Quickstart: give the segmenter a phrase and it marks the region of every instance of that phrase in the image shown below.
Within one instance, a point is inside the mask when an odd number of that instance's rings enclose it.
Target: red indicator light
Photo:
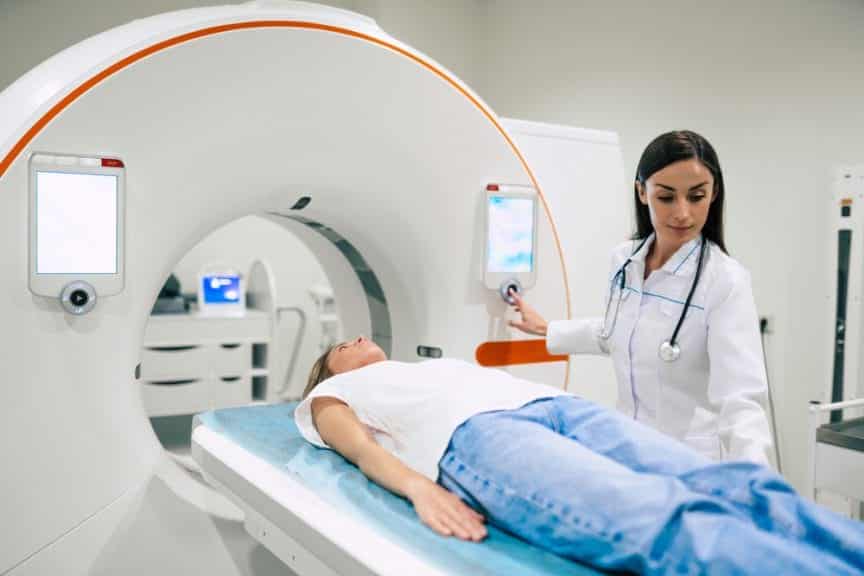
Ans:
[[[497,184],[488,184],[486,188],[487,191],[499,191],[499,185]]]
[[[101,161],[102,168],[103,167],[124,168],[124,164],[121,160],[117,159],[103,158]]]

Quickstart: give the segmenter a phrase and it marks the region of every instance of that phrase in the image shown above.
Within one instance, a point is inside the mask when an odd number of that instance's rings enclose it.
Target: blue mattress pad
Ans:
[[[361,471],[334,451],[319,448],[307,442],[300,433],[293,419],[296,403],[284,403],[217,410],[197,415],[195,425],[203,425],[229,439],[247,451],[262,459],[316,493],[344,513],[362,521],[367,526],[436,567],[453,574],[543,576],[581,576],[601,574],[594,569],[546,552],[492,526],[488,526],[488,536],[481,544],[440,536],[421,523],[409,501],[397,496],[367,479]]]

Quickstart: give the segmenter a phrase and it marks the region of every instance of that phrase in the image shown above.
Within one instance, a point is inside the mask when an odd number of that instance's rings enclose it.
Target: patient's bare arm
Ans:
[[[332,448],[359,467],[366,476],[386,488],[410,500],[422,521],[438,533],[447,536],[455,536],[461,539],[479,541],[486,537],[484,518],[449,491],[403,464],[400,460],[376,443],[348,405],[338,399],[329,397],[319,397],[312,400],[313,421],[322,439]]]

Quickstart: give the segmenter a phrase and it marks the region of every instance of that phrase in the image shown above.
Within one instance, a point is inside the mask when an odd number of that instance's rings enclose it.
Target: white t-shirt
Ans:
[[[438,463],[443,455],[456,428],[470,417],[483,412],[516,409],[534,400],[567,394],[557,388],[517,378],[502,370],[485,368],[457,359],[441,359],[412,363],[384,361],[331,377],[320,384],[295,409],[295,422],[303,435],[310,443],[327,448],[314,426],[311,411],[312,399],[318,397],[335,397],[345,402],[368,428],[377,442],[396,456],[406,465],[435,481],[438,476]]]

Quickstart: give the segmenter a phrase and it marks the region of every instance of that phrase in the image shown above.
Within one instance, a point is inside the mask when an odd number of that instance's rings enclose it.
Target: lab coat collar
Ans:
[[[694,275],[696,270],[701,244],[704,240],[700,233],[699,236],[686,243],[679,248],[673,256],[669,258],[662,268],[667,274],[686,277]]]
[[[652,232],[639,250],[634,253],[629,257],[632,262],[637,262],[641,265],[644,265],[646,257],[655,239],[655,233]],[[638,239],[633,241],[633,248],[637,247],[641,241]]]
[[[695,274],[699,253],[699,249],[703,240],[701,235],[697,237],[681,246],[667,261],[662,268],[667,274],[685,277]],[[645,243],[637,252],[630,256],[630,260],[644,266],[646,257],[655,239],[655,233],[652,232]],[[634,245],[639,245],[637,241]]]

